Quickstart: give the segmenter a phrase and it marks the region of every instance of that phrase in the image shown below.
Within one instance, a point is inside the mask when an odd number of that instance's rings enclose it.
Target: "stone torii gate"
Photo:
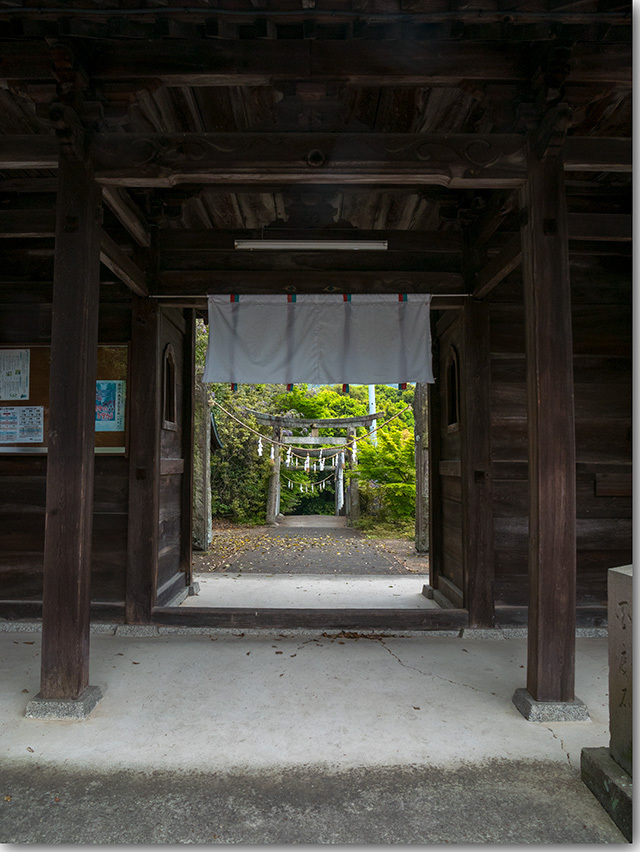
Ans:
[[[315,419],[268,415],[260,412],[247,410],[260,424],[272,427],[274,440],[280,443],[301,444],[326,444],[349,445],[355,436],[358,427],[370,427],[373,422],[382,417],[381,412],[355,417]],[[269,484],[266,515],[266,524],[274,524],[279,510],[280,494],[280,455],[276,452]],[[345,512],[349,523],[355,522],[360,516],[359,492],[357,479],[351,479],[345,494]],[[346,438],[319,437],[317,431],[322,428],[346,429]],[[313,431],[311,437],[283,437],[283,430],[309,428]],[[306,452],[312,457],[319,457],[320,449],[310,449]],[[336,515],[339,513],[336,491]],[[353,462],[348,461],[349,468]]]

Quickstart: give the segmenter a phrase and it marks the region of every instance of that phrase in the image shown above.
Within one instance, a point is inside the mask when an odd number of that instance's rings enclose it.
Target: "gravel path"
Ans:
[[[230,571],[248,573],[363,575],[370,574],[426,574],[428,570],[428,558],[416,554],[413,541],[402,539],[368,539],[361,532],[345,526],[343,518],[327,516],[301,516],[286,519],[277,526],[250,527],[230,524],[216,526],[212,545],[208,553],[196,554],[194,560],[194,573],[214,572],[219,573]]]

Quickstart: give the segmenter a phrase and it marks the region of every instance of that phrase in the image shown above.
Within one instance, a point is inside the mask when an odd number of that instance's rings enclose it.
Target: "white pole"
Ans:
[[[368,400],[369,414],[374,414],[376,411],[375,385],[370,384],[368,387]],[[377,446],[377,432],[373,431],[371,434],[371,439],[374,446]],[[370,430],[376,430],[377,421],[373,420],[370,427]]]

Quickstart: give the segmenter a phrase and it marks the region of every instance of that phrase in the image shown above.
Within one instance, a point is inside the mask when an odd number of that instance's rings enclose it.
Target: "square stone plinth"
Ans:
[[[540,722],[577,721],[590,721],[589,713],[585,704],[577,698],[571,702],[547,701],[537,701],[530,694],[526,688],[520,688],[515,691],[512,701],[517,708],[527,721]]]
[[[61,699],[43,698],[39,693],[28,702],[25,714],[26,718],[35,718],[43,720],[83,720],[90,714],[102,697],[102,690],[96,686],[88,686],[77,699]]]
[[[633,570],[631,565],[609,569],[608,576],[609,671],[610,752],[612,757],[628,774],[632,776],[632,730],[633,726],[632,703],[632,599],[633,595],[632,584]]]
[[[632,779],[611,756],[607,747],[599,748],[583,748],[581,754],[581,776],[584,783],[588,787],[611,817],[627,840],[632,842]]]

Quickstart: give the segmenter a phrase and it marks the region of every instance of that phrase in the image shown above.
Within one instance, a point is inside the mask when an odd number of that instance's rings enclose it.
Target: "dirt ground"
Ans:
[[[228,572],[294,574],[428,574],[428,557],[416,554],[413,540],[403,539],[370,539],[355,529],[343,526],[334,528],[319,520],[314,526],[314,516],[309,516],[309,526],[290,526],[286,522],[277,526],[248,526],[218,521],[214,524],[212,545],[208,552],[194,554],[194,573]]]

